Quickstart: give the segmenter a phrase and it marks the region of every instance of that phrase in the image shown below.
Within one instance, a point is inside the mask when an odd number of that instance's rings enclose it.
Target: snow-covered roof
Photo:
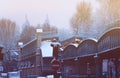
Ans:
[[[89,40],[89,39],[94,41],[97,42],[98,40],[94,38],[88,38],[85,40]]]
[[[11,56],[18,56],[19,55],[17,51],[13,50],[11,50],[10,53]]]
[[[41,43],[41,47],[40,47],[42,51],[42,57],[52,57],[53,52],[53,48],[51,47],[51,43],[53,42],[48,42],[44,41],[42,42]]]
[[[53,42],[50,44],[57,45],[61,46],[62,45],[58,42]]]
[[[80,46],[79,45],[78,43],[73,43],[69,44],[72,45],[76,47]]]

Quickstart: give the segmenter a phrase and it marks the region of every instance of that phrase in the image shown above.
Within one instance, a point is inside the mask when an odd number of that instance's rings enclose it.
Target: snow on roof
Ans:
[[[53,42],[48,42],[45,41],[41,42],[41,47],[42,53],[42,57],[52,57],[53,52],[53,48],[51,47],[51,43]]]
[[[84,40],[89,40],[89,39],[94,41],[97,42],[98,40],[94,38],[88,38]]]
[[[14,52],[15,55],[20,55],[16,52]]]
[[[17,52],[13,50],[11,50],[10,53],[12,56],[19,55],[18,52]]]
[[[62,45],[58,42],[52,42],[50,43],[56,45],[60,46]]]
[[[76,43],[72,43],[69,45],[72,45],[76,47],[78,47],[80,45]]]

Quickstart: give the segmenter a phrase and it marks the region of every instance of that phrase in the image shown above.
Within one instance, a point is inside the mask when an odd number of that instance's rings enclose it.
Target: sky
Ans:
[[[25,20],[25,17],[26,15],[29,21],[31,26],[32,25],[35,26],[39,24],[43,24],[45,21],[48,15],[49,22],[51,25],[56,26],[59,28],[66,27],[66,28],[70,26],[70,20],[73,15],[76,11],[76,8],[77,4],[82,0],[0,0],[0,19],[3,18],[11,19],[11,20],[16,22],[18,26],[22,26],[24,24]],[[95,0],[92,0],[93,4]],[[85,0],[88,1],[90,0]]]

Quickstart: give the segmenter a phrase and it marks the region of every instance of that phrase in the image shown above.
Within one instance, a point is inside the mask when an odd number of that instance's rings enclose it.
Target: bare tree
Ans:
[[[74,36],[73,34],[73,30],[72,32],[71,30],[67,28],[62,28],[64,29],[59,29],[58,32],[59,40],[61,41],[65,40]]]
[[[101,31],[102,33],[102,29],[104,33],[107,29],[111,28],[111,25],[109,24],[112,24],[116,22],[118,20],[120,20],[120,5],[119,7],[120,3],[120,0],[101,0],[99,1],[100,5],[100,9],[97,10],[97,16],[100,16],[98,18],[102,20],[100,20],[100,24],[101,24],[99,28]]]
[[[36,28],[33,26],[25,26],[25,27],[22,32],[20,36],[20,40],[18,40],[24,43],[24,44],[35,38],[36,32]]]
[[[115,23],[120,23],[116,21],[120,20],[120,5],[119,7],[120,1],[118,0],[98,0],[99,5],[99,9],[98,7],[95,14],[94,12],[95,19],[94,20],[94,31],[95,29],[94,36],[96,38],[100,38],[106,31],[112,27],[117,26],[115,25],[119,25]]]
[[[110,21],[114,21],[115,19],[119,19],[120,17],[120,8],[119,4],[120,6],[120,1],[118,0],[104,0],[106,1],[102,0],[100,1],[101,7],[99,13],[101,13],[104,17],[105,20],[107,20],[107,22]]]
[[[77,5],[77,9],[75,10],[77,10],[75,14],[73,16],[70,21],[71,26],[74,32],[74,33],[78,35],[79,33],[83,32],[86,33],[84,32],[89,33],[87,32],[90,28],[90,23],[92,22],[91,17],[92,13],[92,9],[90,3],[87,3],[83,1],[82,1]]]
[[[16,29],[18,29],[15,22],[12,21],[8,19],[0,19],[0,45],[1,43],[4,47],[4,49],[12,49],[16,47],[16,44],[19,37],[18,36],[19,31]]]
[[[45,38],[49,37],[50,38],[56,37],[58,33],[58,31],[57,27],[50,24],[48,23],[50,22],[46,22],[42,24],[37,26],[37,28],[41,28],[43,31],[42,36]]]
[[[54,32],[52,31],[57,32],[57,27],[53,26],[49,24],[44,23],[41,27],[42,28],[44,32]]]

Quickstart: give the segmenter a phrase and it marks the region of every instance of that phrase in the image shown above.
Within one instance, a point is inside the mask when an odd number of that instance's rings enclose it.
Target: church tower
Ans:
[[[30,26],[30,25],[27,15],[25,15],[25,21],[22,27],[22,29],[23,29],[28,26]]]

